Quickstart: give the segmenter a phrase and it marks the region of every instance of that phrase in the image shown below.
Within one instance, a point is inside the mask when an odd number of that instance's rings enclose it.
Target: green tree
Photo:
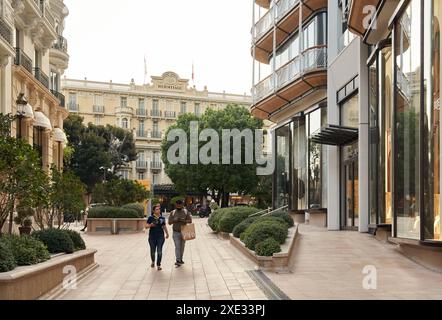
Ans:
[[[149,198],[150,194],[144,186],[135,181],[122,179],[115,179],[96,185],[92,194],[93,201],[96,203],[105,203],[111,206],[119,207],[126,204],[141,202]]]
[[[9,233],[12,233],[13,211],[20,202],[20,206],[35,207],[39,204],[47,202],[47,190],[49,183],[49,178],[40,166],[40,160],[38,154],[28,143],[21,139],[12,138],[9,134],[9,130],[13,117],[0,114],[0,232],[9,216]]]
[[[242,164],[238,165],[222,165],[221,158],[219,160],[219,164],[190,164],[190,121],[199,121],[199,128],[200,132],[205,129],[212,129],[216,130],[220,138],[219,145],[219,150],[222,150],[222,129],[237,129],[241,131],[248,129],[254,130],[263,128],[263,121],[252,117],[246,108],[235,105],[230,105],[222,110],[213,110],[209,109],[199,118],[191,114],[181,115],[178,119],[175,125],[170,127],[168,132],[173,129],[178,128],[183,130],[187,133],[188,145],[188,164],[170,164],[167,158],[167,152],[169,148],[174,142],[167,141],[167,133],[162,144],[162,159],[165,164],[165,171],[174,183],[177,190],[181,192],[192,191],[196,191],[201,193],[206,196],[209,195],[219,203],[221,201],[223,206],[227,206],[230,193],[248,194],[257,186],[259,178],[256,174],[256,164],[244,164],[245,150],[245,141],[241,143]],[[233,163],[233,143],[230,151],[231,163]],[[200,148],[207,143],[200,141],[199,146]]]
[[[115,174],[121,167],[126,165],[130,162],[136,160],[137,155],[134,140],[132,133],[126,130],[108,125],[106,126],[97,126],[89,123],[87,127],[83,123],[83,118],[76,115],[71,115],[64,121],[64,128],[67,134],[69,142],[67,156],[65,162],[65,167],[77,175],[86,186],[86,190],[90,195],[96,184],[106,179],[110,180],[116,178]],[[108,169],[112,172],[107,173]]]

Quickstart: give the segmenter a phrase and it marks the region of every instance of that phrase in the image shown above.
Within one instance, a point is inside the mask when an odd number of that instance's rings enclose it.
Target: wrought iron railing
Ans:
[[[16,48],[16,51],[15,64],[23,67],[30,73],[32,74],[33,63],[31,59],[24,53],[22,49],[18,48]]]
[[[0,37],[2,38],[8,43],[12,46],[12,30],[5,21],[1,18],[0,19]]]
[[[139,169],[147,169],[148,166],[148,162],[146,161],[141,160],[137,160],[136,163],[136,167]]]
[[[78,112],[79,110],[79,104],[73,102],[69,102],[68,105],[69,112],[70,111]]]
[[[299,4],[300,0],[281,0],[276,3],[276,17],[278,21],[281,19],[297,5]]]
[[[152,131],[151,134],[151,138],[158,139],[162,139],[162,132],[158,131]]]
[[[160,117],[162,116],[162,112],[160,110],[156,110],[154,109],[152,110],[151,111],[151,116],[154,117]]]
[[[96,113],[104,113],[105,111],[105,110],[104,106],[102,106],[94,105],[93,108],[93,112]]]
[[[59,35],[57,39],[54,43],[52,47],[55,49],[62,51],[65,53],[67,53],[68,49],[68,45],[67,41],[63,36]]]
[[[176,116],[176,112],[172,111],[165,111],[164,114],[166,118],[175,118]]]
[[[258,20],[254,27],[254,37],[255,39],[259,39],[271,29],[273,25],[274,12],[271,8],[265,15]]]
[[[148,136],[148,135],[147,131],[142,130],[138,130],[137,133],[137,137],[142,138],[147,138]]]
[[[65,96],[59,92],[55,90],[51,90],[52,94],[60,101],[60,106],[64,108],[65,106]]]
[[[147,115],[147,110],[145,109],[137,109],[136,111],[136,115],[139,116],[141,116],[146,117]]]
[[[35,69],[34,67],[34,72],[35,78],[47,88],[49,89],[49,77],[45,74],[41,68],[37,67]]]
[[[162,168],[162,163],[158,161],[151,161],[150,166],[151,169],[156,170],[161,170]]]

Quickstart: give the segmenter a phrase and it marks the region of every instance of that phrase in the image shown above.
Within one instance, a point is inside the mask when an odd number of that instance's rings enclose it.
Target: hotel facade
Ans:
[[[66,96],[68,109],[71,114],[77,114],[84,118],[84,124],[91,123],[97,125],[111,125],[123,128],[133,133],[138,154],[138,159],[119,172],[122,178],[140,181],[148,187],[155,186],[155,195],[171,192],[172,185],[170,178],[166,175],[161,158],[161,143],[169,127],[174,124],[180,114],[191,113],[200,116],[209,108],[216,110],[222,109],[229,104],[236,104],[249,109],[251,104],[251,97],[245,94],[240,95],[225,93],[209,92],[206,87],[201,91],[189,85],[189,80],[180,78],[175,72],[166,72],[160,76],[152,76],[149,84],[139,85],[132,81],[128,84],[120,84],[111,82],[99,82],[87,80],[80,80],[62,79],[63,92]]]
[[[254,60],[252,115],[274,122],[273,149],[277,157],[273,183],[273,208],[288,208],[301,223],[306,219],[332,231],[351,230],[373,234],[379,239],[396,243],[403,252],[437,270],[442,270],[442,240],[440,232],[441,133],[440,128],[440,27],[442,11],[440,1],[432,0],[338,0],[253,0],[252,55]]]
[[[12,114],[18,116],[12,127],[12,135],[26,140],[37,150],[41,158],[43,169],[48,172],[53,164],[61,170],[63,162],[63,149],[67,141],[63,129],[63,121],[68,115],[63,96],[60,92],[60,82],[61,76],[68,67],[69,57],[67,50],[67,42],[63,35],[65,17],[70,13],[62,0],[0,0],[0,112],[4,114]]]

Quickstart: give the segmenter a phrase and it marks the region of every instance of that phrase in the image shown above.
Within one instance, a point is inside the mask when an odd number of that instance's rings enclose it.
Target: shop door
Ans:
[[[359,206],[358,201],[359,197],[358,160],[357,158],[344,162],[344,177],[345,183],[344,198],[344,219],[343,228],[351,230],[357,230],[359,223]]]

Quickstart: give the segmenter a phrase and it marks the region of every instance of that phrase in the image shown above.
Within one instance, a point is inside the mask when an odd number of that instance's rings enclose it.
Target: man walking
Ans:
[[[182,226],[192,222],[192,218],[190,213],[184,208],[184,204],[182,199],[178,199],[175,204],[175,208],[170,215],[168,221],[169,225],[173,225],[172,230],[173,228],[173,238],[175,246],[175,250],[176,260],[175,266],[179,267],[184,264],[183,259],[184,250],[185,246],[185,241],[182,236],[181,231]]]

